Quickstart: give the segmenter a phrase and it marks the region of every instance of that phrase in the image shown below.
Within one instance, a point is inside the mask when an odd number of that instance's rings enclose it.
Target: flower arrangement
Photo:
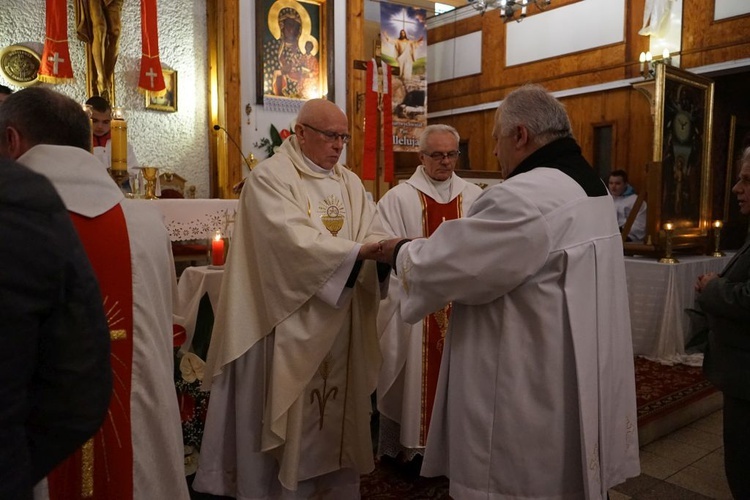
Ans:
[[[264,137],[258,142],[253,143],[254,147],[265,150],[267,158],[274,155],[285,139],[294,134],[292,124],[289,129],[282,129],[280,132],[274,125],[270,125],[270,137]]]

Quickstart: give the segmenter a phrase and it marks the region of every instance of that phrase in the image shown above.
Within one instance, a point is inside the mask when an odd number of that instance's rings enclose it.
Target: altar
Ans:
[[[669,364],[678,363],[697,365],[702,364],[702,355],[689,355],[685,353],[686,334],[689,328],[689,319],[684,310],[693,306],[695,296],[694,285],[699,275],[711,272],[719,272],[725,267],[733,254],[722,257],[702,256],[678,256],[680,262],[676,264],[661,264],[652,257],[633,256],[625,258],[625,262],[634,354],[641,355]]]
[[[162,213],[171,241],[175,242],[180,241],[199,240],[212,238],[217,230],[225,236],[231,236],[238,206],[238,199],[159,199],[143,201],[154,204]]]

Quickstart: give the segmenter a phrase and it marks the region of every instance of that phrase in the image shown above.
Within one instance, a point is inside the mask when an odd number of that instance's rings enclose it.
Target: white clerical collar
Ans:
[[[301,152],[302,157],[309,168],[314,172],[327,175],[333,175],[333,168],[329,169],[324,168],[319,166],[302,153]]]
[[[434,179],[428,176],[426,171],[423,171],[425,177],[434,187],[436,191],[441,199],[439,201],[442,203],[446,203],[451,200],[451,190],[452,186],[453,174],[447,179],[442,181]]]

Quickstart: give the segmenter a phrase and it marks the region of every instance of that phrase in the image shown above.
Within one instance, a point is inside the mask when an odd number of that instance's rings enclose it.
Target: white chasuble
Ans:
[[[207,381],[212,390],[195,486],[195,490],[245,499],[329,497],[358,498],[359,475],[374,468],[369,423],[371,410],[370,395],[375,388],[380,361],[374,318],[380,294],[374,263],[364,262],[355,281],[347,283],[361,243],[387,238],[358,178],[339,163],[328,172],[314,166],[302,155],[294,135],[283,143],[278,153],[253,169],[243,190],[207,361]]]

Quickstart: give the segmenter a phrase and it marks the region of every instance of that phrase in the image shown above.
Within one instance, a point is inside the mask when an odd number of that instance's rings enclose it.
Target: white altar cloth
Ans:
[[[170,236],[171,241],[182,241],[212,238],[217,230],[221,231],[224,236],[231,236],[238,203],[238,199],[159,199],[157,200],[144,200],[144,203],[152,203],[159,208],[164,217],[164,221]]]
[[[702,362],[702,354],[687,355],[684,348],[689,327],[689,319],[683,309],[693,307],[695,294],[694,285],[698,276],[705,273],[721,271],[728,262],[732,254],[723,257],[701,256],[677,256],[679,264],[661,264],[653,257],[638,256],[625,258],[626,276],[627,280],[634,354],[654,359],[666,364],[682,363],[700,366]]]

